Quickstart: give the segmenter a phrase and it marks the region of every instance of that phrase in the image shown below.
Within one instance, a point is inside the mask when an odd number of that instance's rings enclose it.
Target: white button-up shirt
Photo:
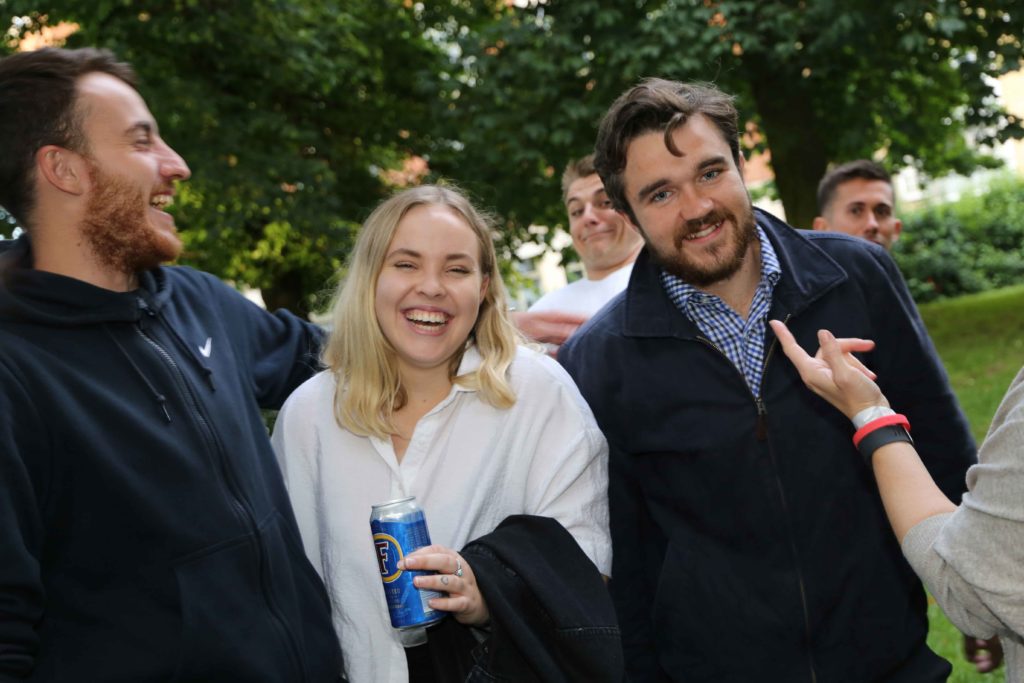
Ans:
[[[491,531],[509,514],[531,514],[556,518],[573,536],[601,573],[610,575],[611,554],[607,500],[607,444],[582,396],[564,370],[549,357],[521,347],[508,373],[517,401],[510,409],[498,409],[484,402],[475,391],[455,384],[447,397],[419,420],[400,464],[390,441],[357,436],[338,426],[332,409],[336,384],[333,374],[324,371],[300,386],[281,409],[272,439],[289,491],[308,558],[326,583],[349,680],[355,683],[407,683],[407,665],[399,632],[391,627],[369,523],[371,505],[413,495],[424,510],[432,542],[456,549]],[[479,367],[481,357],[473,346],[464,354],[459,376]]]

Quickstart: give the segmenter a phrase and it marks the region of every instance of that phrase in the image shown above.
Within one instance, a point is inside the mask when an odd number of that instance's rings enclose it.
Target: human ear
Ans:
[[[46,145],[36,152],[35,160],[39,175],[55,188],[63,192],[77,196],[83,194],[87,186],[85,167],[80,156],[76,153],[66,148],[55,145]]]
[[[826,219],[822,216],[818,216],[814,218],[812,226],[814,231],[828,231],[828,224]]]

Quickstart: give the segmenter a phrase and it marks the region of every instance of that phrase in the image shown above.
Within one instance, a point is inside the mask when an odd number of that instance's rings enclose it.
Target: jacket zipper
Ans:
[[[810,682],[817,683],[817,678],[813,655],[810,650],[811,631],[806,588],[795,540],[791,528],[786,529],[797,578],[808,651]],[[750,388],[746,378],[722,349],[708,338],[698,335],[696,339],[725,358],[737,372],[754,401],[757,413],[757,422],[755,432],[757,441],[767,441],[767,412],[762,396],[755,394]],[[791,517],[783,485],[778,473],[778,468],[769,443],[768,451],[773,467],[773,475],[781,505],[787,520]],[[763,385],[768,363],[777,345],[777,339],[773,338],[763,361],[761,377],[761,394],[763,394]],[[787,324],[792,315],[787,315],[783,322]]]
[[[192,415],[200,427],[200,432],[212,455],[226,490],[232,508],[240,522],[251,531],[252,542],[258,551],[259,581],[275,623],[287,643],[294,666],[301,672],[302,680],[309,680],[304,663],[298,653],[298,647],[280,614],[267,581],[266,571],[267,559],[254,513],[243,496],[214,431],[202,410],[200,402],[188,383],[184,372],[165,348],[147,333],[140,318],[136,328],[143,340],[154,349],[172,371],[180,392],[190,407]],[[157,319],[157,315],[142,297],[138,297],[138,305],[141,311],[151,319]]]

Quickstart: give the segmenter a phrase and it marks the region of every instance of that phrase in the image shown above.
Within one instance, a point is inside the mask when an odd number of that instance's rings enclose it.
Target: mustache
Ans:
[[[674,238],[674,245],[676,249],[680,249],[686,237],[703,229],[708,225],[717,223],[727,220],[732,220],[735,224],[734,215],[729,211],[719,208],[710,211],[702,217],[688,220],[679,227],[676,232]]]

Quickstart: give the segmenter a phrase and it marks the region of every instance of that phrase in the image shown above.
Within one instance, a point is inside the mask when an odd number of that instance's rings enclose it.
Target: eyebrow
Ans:
[[[398,255],[403,255],[418,258],[422,257],[421,253],[411,249],[405,248],[398,248],[388,254],[386,258],[391,258]],[[468,259],[472,260],[473,258],[470,254],[459,252],[446,255],[445,260],[448,261],[464,259]]]
[[[721,165],[726,163],[726,157],[721,155],[711,157],[705,160],[698,165],[697,170],[701,171],[709,167]]]
[[[635,199],[640,201],[649,194],[654,191],[667,184],[668,180],[663,178],[654,181],[644,186],[637,191]]]
[[[124,135],[128,137],[132,136],[139,132],[143,132],[149,135],[153,135],[155,129],[153,124],[143,121],[141,121],[134,124],[124,131]]]

